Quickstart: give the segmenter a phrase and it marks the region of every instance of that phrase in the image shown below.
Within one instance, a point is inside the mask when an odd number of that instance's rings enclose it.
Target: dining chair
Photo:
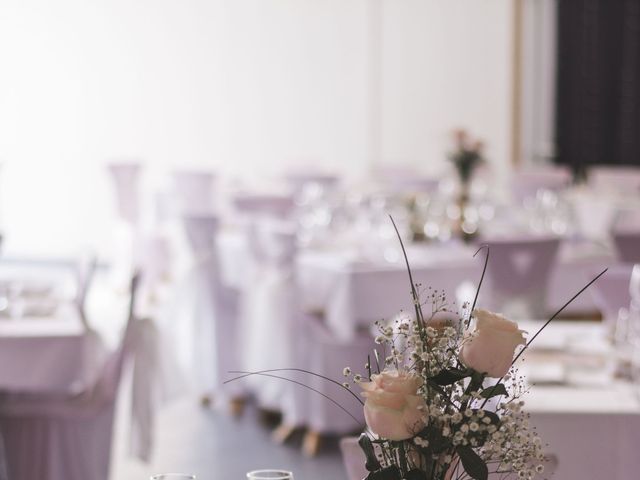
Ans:
[[[303,440],[303,452],[308,456],[314,456],[319,451],[323,437],[327,436],[351,434],[363,431],[365,424],[363,406],[339,384],[352,380],[344,378],[344,368],[348,367],[356,374],[360,374],[363,378],[367,376],[366,364],[368,358],[374,359],[373,352],[376,346],[373,335],[368,331],[360,331],[350,340],[342,341],[337,338],[318,316],[305,315],[303,329],[306,337],[305,364],[306,369],[322,376],[309,376],[307,380],[309,386],[316,391],[304,391],[307,398],[305,404],[306,426],[307,430]],[[359,396],[358,385],[352,382],[353,395]],[[338,384],[328,381],[322,377],[334,380]],[[380,351],[380,357],[385,356]],[[326,398],[331,398],[333,402]]]
[[[181,170],[172,173],[173,187],[178,212],[185,214],[209,214],[213,212],[215,208],[215,202],[214,202],[216,175],[214,173],[205,171]]]
[[[8,393],[0,400],[0,426],[5,446],[7,467],[9,478],[24,480],[108,480],[115,406],[124,364],[132,352],[134,336],[141,334],[139,329],[144,323],[137,325],[133,314],[134,310],[138,278],[134,276],[131,282],[129,314],[125,331],[120,344],[107,360],[97,381],[91,388],[79,394],[67,397],[57,395]]]
[[[490,255],[487,272],[490,288],[490,294],[489,303],[493,309],[513,318],[543,318],[546,314],[546,306],[547,288],[553,267],[556,265],[557,254],[560,243],[559,237],[521,237],[517,238],[484,239],[490,250]]]
[[[631,301],[631,297],[629,288],[633,265],[629,264],[619,264],[609,268],[606,274],[601,277],[591,288],[591,293],[595,304],[602,315],[604,323],[612,330],[615,328],[618,318],[619,312],[621,308],[629,308]]]
[[[626,263],[640,263],[640,230],[635,231],[615,230],[612,234],[614,244],[619,261]]]
[[[243,363],[247,371],[258,371],[266,369],[292,367],[297,366],[294,350],[298,337],[299,308],[297,298],[295,278],[295,262],[297,253],[295,229],[289,222],[263,218],[254,228],[252,238],[253,273],[247,280],[247,288],[243,292],[243,308],[242,327],[245,344]],[[290,386],[273,379],[258,376],[247,379],[247,383],[256,399],[259,407],[265,410],[286,412],[283,403]]]
[[[237,292],[223,285],[220,275],[220,265],[216,247],[216,240],[220,226],[218,217],[212,214],[182,215],[182,221],[194,261],[191,271],[191,306],[188,320],[192,327],[193,363],[198,387],[203,395],[203,404],[208,404],[215,400],[218,405],[228,403],[233,413],[240,413],[243,406],[242,398],[244,393],[239,384],[223,385],[229,376],[228,372],[241,366],[241,343],[238,316],[238,296]]]

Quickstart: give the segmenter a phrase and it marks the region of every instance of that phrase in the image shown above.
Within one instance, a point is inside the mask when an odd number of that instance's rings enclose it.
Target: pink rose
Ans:
[[[461,360],[467,366],[479,372],[484,373],[491,377],[501,377],[507,374],[513,360],[515,350],[518,345],[525,344],[525,339],[522,335],[523,331],[519,330],[517,323],[509,320],[499,314],[476,308],[473,313],[476,323],[476,329],[463,346],[461,352]]]
[[[418,390],[422,384],[422,380],[416,376],[405,372],[391,371],[385,371],[377,375],[372,375],[372,381],[360,383],[363,390],[362,394],[366,399],[364,407],[365,418],[368,426],[372,432],[385,439],[397,441],[411,438],[425,426],[424,418],[426,412],[424,399],[418,394]]]

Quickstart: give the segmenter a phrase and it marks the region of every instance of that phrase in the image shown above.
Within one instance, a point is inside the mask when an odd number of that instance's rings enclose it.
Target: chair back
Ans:
[[[609,268],[606,274],[601,277],[591,288],[591,293],[595,303],[602,315],[605,322],[611,327],[615,326],[620,308],[628,308],[631,302],[631,297],[629,288],[632,270],[633,266],[621,264]]]
[[[139,176],[141,168],[141,164],[139,160],[135,159],[131,160],[111,163],[108,165],[115,187],[118,216],[123,220],[131,224],[136,224],[139,219],[140,208],[139,199]]]
[[[358,437],[345,437],[340,440],[340,448],[344,465],[347,472],[347,476],[348,480],[362,480],[367,477],[369,472],[365,469],[366,458],[358,443]]]
[[[212,172],[198,171],[177,171],[172,174],[174,193],[176,197],[178,210],[179,214],[210,214],[214,209],[214,186],[216,177]]]
[[[613,239],[618,258],[621,262],[628,263],[640,263],[640,230],[636,231],[622,231],[618,230],[613,232]]]
[[[490,240],[486,242],[490,248],[490,257],[488,265],[487,274],[490,281],[493,307],[499,310],[504,310],[506,304],[514,300],[523,300],[528,311],[523,314],[536,316],[545,314],[546,291],[548,282],[555,263],[560,242],[558,238],[540,237],[529,238]]]
[[[307,344],[304,356],[306,369],[332,379],[339,379],[345,366],[349,366],[357,374],[366,375],[365,364],[369,355],[373,359],[373,351],[380,346],[375,344],[374,337],[368,332],[361,332],[346,340],[339,339],[319,317],[305,316],[304,333]],[[309,428],[320,433],[344,434],[362,430],[365,425],[364,413],[361,405],[353,396],[338,385],[328,382],[322,378],[308,376],[307,381],[310,386],[330,397],[349,412],[350,416],[325,398],[313,392],[308,392],[308,403],[306,407]],[[379,350],[381,357],[383,352]]]

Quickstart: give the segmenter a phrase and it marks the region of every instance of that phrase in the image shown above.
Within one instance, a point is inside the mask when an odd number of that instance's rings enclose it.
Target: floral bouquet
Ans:
[[[454,139],[456,147],[455,151],[449,154],[449,158],[455,167],[462,185],[466,188],[470,182],[477,167],[484,162],[482,154],[484,147],[483,141],[475,140],[463,129],[459,129],[454,132]]]
[[[315,373],[294,368],[251,372],[231,372],[243,374],[230,382],[253,374],[288,380],[272,373],[285,370],[302,371],[342,386],[363,404],[366,428],[358,441],[366,457],[367,480],[430,480],[487,479],[490,474],[498,474],[500,479],[511,478],[531,479],[544,472],[545,459],[541,440],[522,408],[526,385],[516,368],[517,361],[541,331],[576,298],[607,271],[602,272],[579,291],[528,340],[516,323],[490,311],[474,308],[490,257],[488,247],[481,279],[473,303],[463,305],[460,313],[455,315],[449,310],[445,294],[431,289],[423,303],[419,286],[414,283],[404,247],[400,241],[406,263],[414,306],[414,315],[400,317],[390,324],[377,321],[376,343],[381,346],[368,358],[363,373],[357,373],[347,366],[342,373],[348,380],[342,383]],[[353,383],[361,388],[364,403],[351,389]],[[321,394],[309,386],[292,381]]]
[[[543,325],[528,341],[516,323],[489,311],[475,308],[478,292],[472,305],[462,305],[462,314],[454,317],[448,309],[445,294],[432,290],[423,304],[407,260],[415,311],[415,316],[397,319],[393,324],[376,323],[379,333],[375,342],[383,347],[384,359],[375,350],[373,365],[370,358],[365,367],[366,376],[352,373],[349,367],[343,373],[359,385],[365,398],[364,409],[367,428],[358,441],[366,456],[367,480],[412,480],[487,479],[490,473],[500,474],[500,478],[514,478],[532,479],[543,472],[545,460],[541,440],[522,409],[526,384],[514,365],[538,334],[567,306],[603,274],[606,269],[584,287]],[[478,290],[481,286],[489,257],[488,249]],[[430,309],[427,315],[423,312],[428,305]]]

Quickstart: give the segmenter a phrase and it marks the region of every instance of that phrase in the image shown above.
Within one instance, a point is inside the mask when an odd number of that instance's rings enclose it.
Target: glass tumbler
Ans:
[[[292,472],[284,470],[270,469],[265,469],[261,470],[257,470],[251,471],[246,474],[248,480],[293,480],[293,476]]]
[[[149,480],[196,480],[196,476],[191,474],[175,473],[167,473],[163,474],[159,474],[151,476]]]

